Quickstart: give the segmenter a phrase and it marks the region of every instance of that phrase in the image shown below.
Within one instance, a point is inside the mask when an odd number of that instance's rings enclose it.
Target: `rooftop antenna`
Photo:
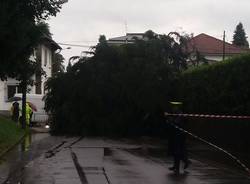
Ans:
[[[127,21],[125,21],[125,30],[126,36],[128,32],[128,28]]]

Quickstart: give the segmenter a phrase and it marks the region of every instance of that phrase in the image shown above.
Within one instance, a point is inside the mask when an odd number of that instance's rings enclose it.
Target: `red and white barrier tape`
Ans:
[[[187,134],[192,137],[202,142],[211,146],[227,155],[232,159],[238,163],[249,175],[250,173],[250,169],[239,159],[237,157],[226,150],[206,140],[186,130],[180,127],[173,123],[168,122],[169,124],[177,129],[182,132]]]
[[[183,114],[185,113],[179,114],[169,113],[165,112],[165,114],[164,112],[165,116],[172,116],[187,117],[205,118],[220,119],[250,119],[250,116],[240,116],[224,115],[216,115],[200,114]]]

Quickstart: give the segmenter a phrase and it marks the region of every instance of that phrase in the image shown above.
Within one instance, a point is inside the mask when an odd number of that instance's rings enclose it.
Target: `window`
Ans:
[[[49,66],[51,66],[51,58],[52,60],[51,56],[51,52],[52,51],[48,50],[48,54]]]
[[[42,81],[41,74],[40,73],[36,73],[36,79],[35,88],[36,86],[35,90],[36,94],[42,94]]]
[[[22,93],[21,87],[20,87],[17,85],[8,85],[7,88],[7,100],[11,98],[12,96],[13,98],[15,94],[18,93]]]
[[[47,66],[48,60],[48,52],[47,48],[44,48],[44,66]]]
[[[44,85],[43,90],[43,94],[46,94],[46,87]]]
[[[20,86],[17,86],[17,93],[22,93],[22,90]]]
[[[16,87],[18,86],[7,86],[7,98],[9,99],[14,96],[16,92]]]
[[[35,59],[37,58],[37,49],[33,49],[33,53],[32,54]]]

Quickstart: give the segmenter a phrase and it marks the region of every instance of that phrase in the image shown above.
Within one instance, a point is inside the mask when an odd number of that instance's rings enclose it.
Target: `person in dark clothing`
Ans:
[[[171,124],[169,124],[173,122],[173,118],[171,118],[169,117],[167,121],[168,123],[166,124],[167,128],[166,126],[167,132],[167,137],[168,141],[167,148],[167,155],[169,156],[173,156],[174,146],[175,129]]]
[[[170,125],[169,134],[169,153],[172,154],[174,162],[174,165],[168,169],[175,171],[173,172],[178,173],[179,173],[180,169],[180,162],[182,161],[184,164],[184,169],[186,169],[189,165],[190,161],[188,160],[186,144],[186,138],[185,133],[181,131],[178,127],[183,129],[185,122],[184,118],[176,116],[175,117],[171,117],[169,120]],[[182,103],[172,102],[173,103],[172,112],[173,113],[177,114],[182,113],[181,107]]]
[[[12,105],[12,120],[16,122],[18,122],[19,118],[19,103],[18,102],[14,102]]]

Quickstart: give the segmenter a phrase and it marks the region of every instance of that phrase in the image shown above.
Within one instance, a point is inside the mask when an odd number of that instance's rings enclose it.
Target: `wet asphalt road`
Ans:
[[[6,156],[0,165],[0,184],[14,183],[33,184],[113,184],[245,184],[250,183],[250,178],[245,174],[224,166],[211,164],[207,159],[203,160],[191,159],[192,163],[187,172],[181,171],[180,175],[176,175],[167,169],[172,165],[172,161],[170,157],[165,157],[165,152],[162,146],[154,142],[148,143],[144,143],[135,141],[121,140],[113,140],[98,138],[85,138],[81,139],[77,138],[51,137],[46,134],[39,134],[28,138],[15,149]]]

